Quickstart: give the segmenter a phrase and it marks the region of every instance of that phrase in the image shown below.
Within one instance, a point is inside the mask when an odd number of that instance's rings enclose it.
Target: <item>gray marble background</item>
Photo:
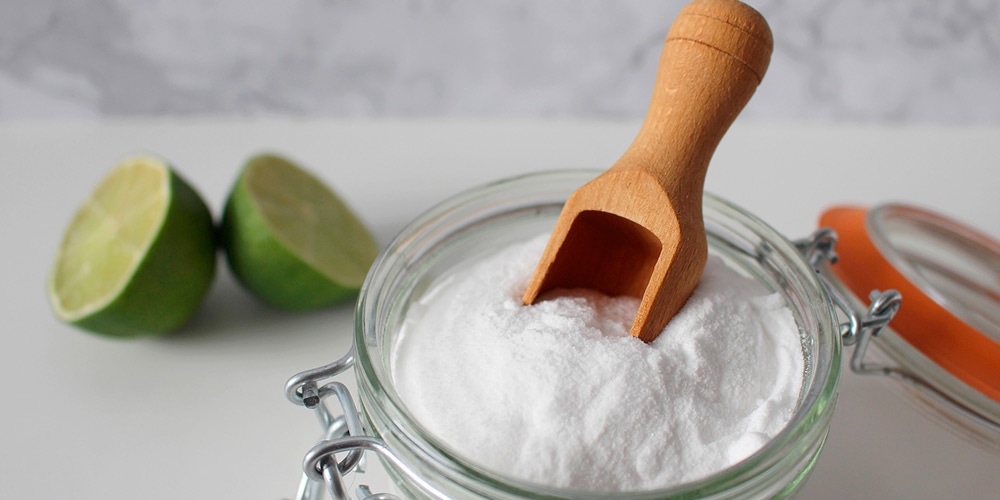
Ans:
[[[634,118],[644,113],[664,35],[683,0],[404,0],[0,0],[0,122],[175,116],[250,117],[464,116]],[[760,119],[884,123],[1000,124],[1000,0],[749,0],[769,20],[777,42],[771,68],[746,114]]]

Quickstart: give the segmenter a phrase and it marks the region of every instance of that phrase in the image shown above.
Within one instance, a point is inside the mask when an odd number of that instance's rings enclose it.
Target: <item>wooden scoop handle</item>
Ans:
[[[640,132],[628,150],[612,168],[640,168],[654,175],[667,191],[676,211],[693,210],[700,215],[703,186],[708,164],[721,138],[755,91],[768,66],[773,44],[771,32],[764,18],[752,8],[735,0],[696,0],[682,9],[668,33],[660,61],[651,104]]]

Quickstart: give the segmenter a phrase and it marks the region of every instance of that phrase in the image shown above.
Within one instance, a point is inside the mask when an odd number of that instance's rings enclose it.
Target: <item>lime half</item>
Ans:
[[[304,310],[322,307],[346,300],[357,293],[378,251],[377,246],[370,232],[342,200],[314,176],[287,160],[273,155],[259,155],[248,160],[227,200],[221,224],[222,243],[230,268],[241,283],[264,302],[285,310]]]
[[[65,233],[48,284],[48,295],[55,313],[62,321],[102,334],[125,337],[167,332],[180,326],[194,313],[209,288],[215,269],[215,247],[212,217],[206,205],[196,192],[162,160],[146,156],[126,160],[109,173],[76,213]]]

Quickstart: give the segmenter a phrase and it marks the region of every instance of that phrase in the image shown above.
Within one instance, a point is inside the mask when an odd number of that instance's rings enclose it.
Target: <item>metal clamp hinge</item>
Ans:
[[[835,250],[837,235],[831,228],[820,228],[808,237],[793,243],[816,272],[819,279],[837,307],[847,316],[847,322],[839,325],[843,346],[855,346],[850,362],[851,370],[857,373],[866,374],[873,373],[888,374],[896,369],[864,360],[871,340],[890,322],[900,308],[902,300],[901,294],[895,290],[880,291],[875,289],[869,293],[870,305],[866,311],[859,313],[843,293],[839,287],[835,286],[821,270],[823,265],[836,263],[839,257]]]
[[[325,382],[350,368],[354,361],[353,349],[340,359],[328,365],[298,373],[289,379],[285,386],[286,398],[293,403],[314,410],[323,430],[323,439],[308,452],[303,460],[303,474],[295,500],[317,500],[321,497],[323,484],[332,500],[347,500],[349,496],[344,485],[344,476],[350,473],[364,471],[364,450],[373,450],[383,454],[390,453],[381,441],[365,435],[360,416],[350,391],[342,383],[334,381]],[[359,500],[398,500],[393,494],[373,494],[366,484],[357,487],[356,495]],[[341,410],[339,416],[334,416],[327,404],[330,395],[336,396]],[[337,459],[337,453],[345,454],[341,460]]]

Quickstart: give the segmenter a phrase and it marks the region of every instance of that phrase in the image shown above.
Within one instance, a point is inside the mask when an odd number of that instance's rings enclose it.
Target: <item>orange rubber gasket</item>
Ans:
[[[832,228],[838,235],[836,250],[841,259],[830,268],[842,283],[858,297],[865,298],[873,290],[897,289],[903,296],[903,304],[889,325],[899,335],[928,358],[971,387],[1000,403],[1000,344],[966,323],[930,297],[897,270],[875,245],[868,233],[866,226],[867,209],[855,207],[834,207],[821,214],[820,225]]]

